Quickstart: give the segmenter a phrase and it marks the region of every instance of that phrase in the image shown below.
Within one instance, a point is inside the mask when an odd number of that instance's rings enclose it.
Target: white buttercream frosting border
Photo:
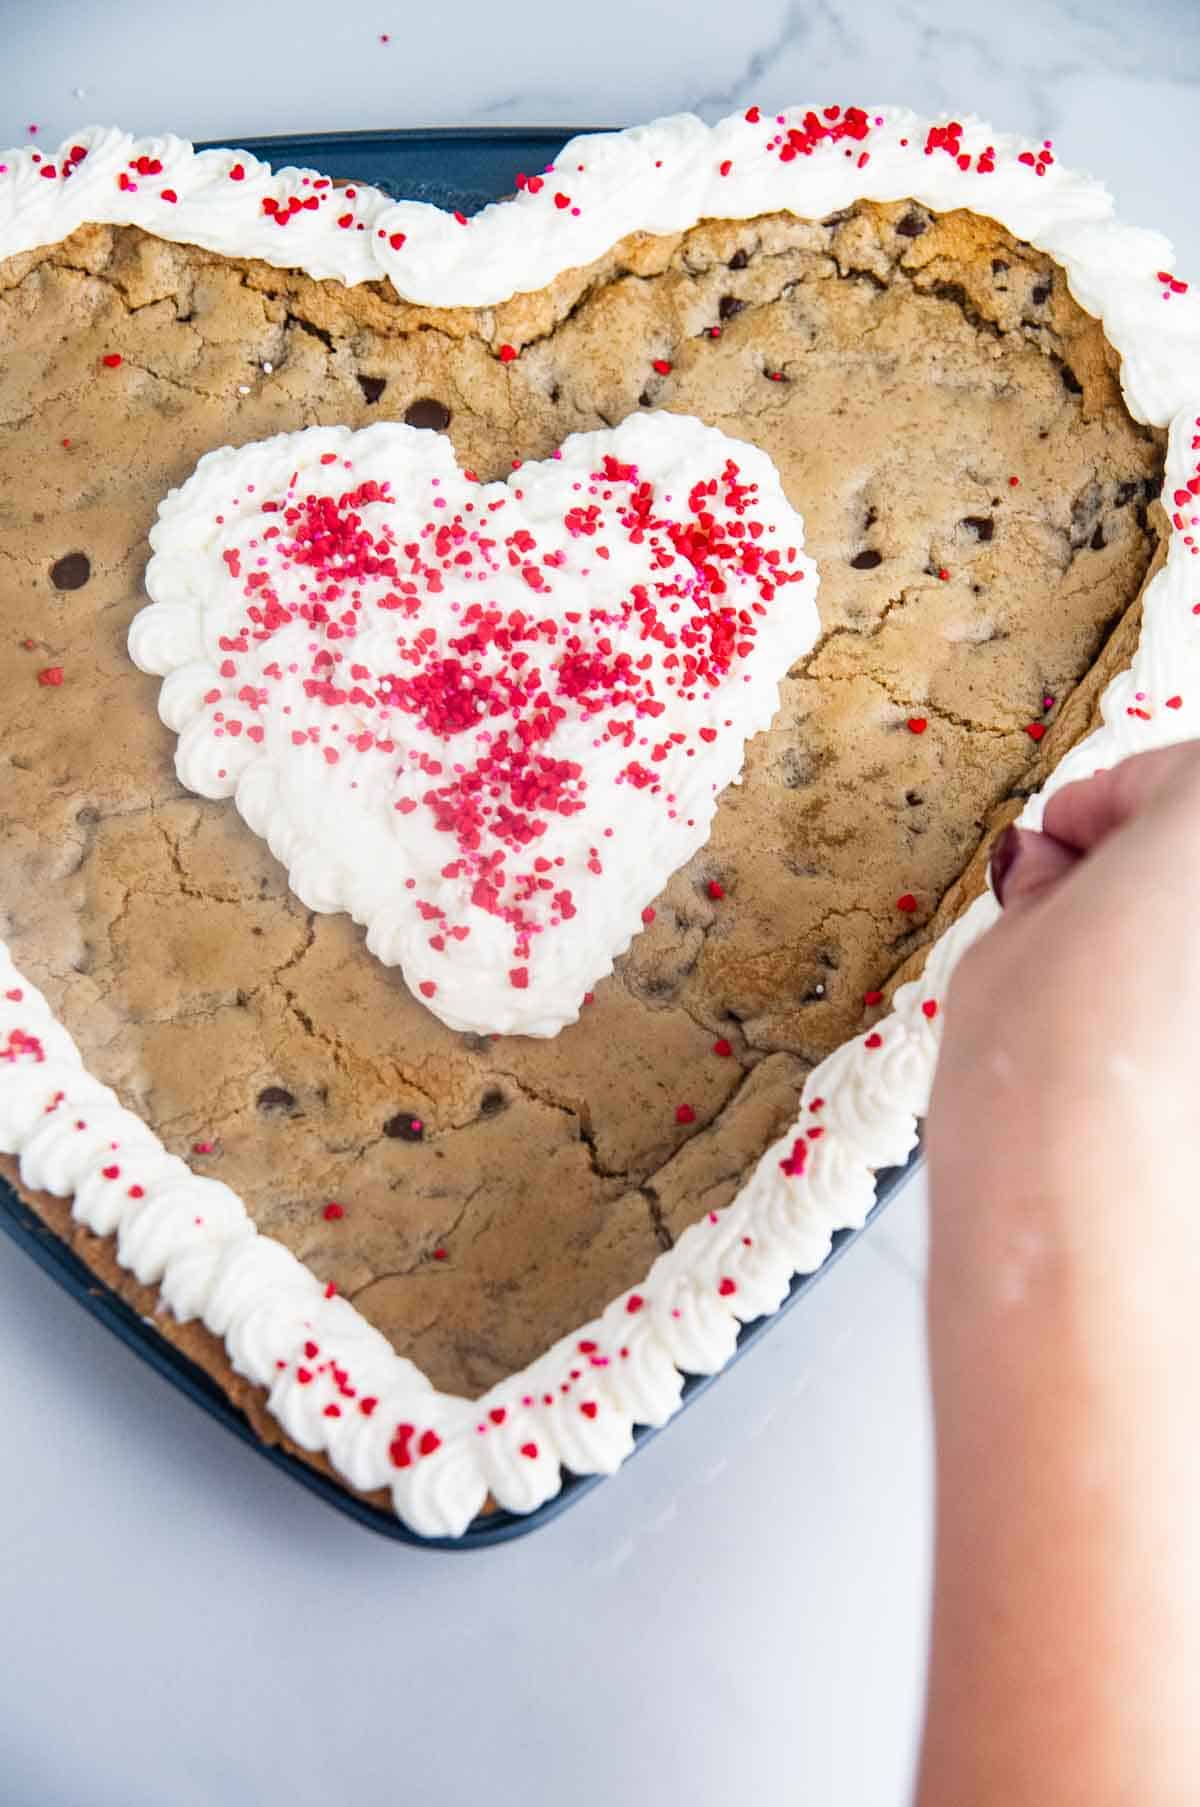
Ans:
[[[278,1242],[257,1232],[240,1199],[220,1182],[195,1175],[85,1069],[73,1041],[0,944],[0,1151],[18,1155],[24,1185],[72,1199],[75,1218],[117,1242],[117,1258],[183,1321],[198,1319],[224,1341],[233,1370],[265,1390],[269,1409],[296,1444],[325,1456],[356,1489],[389,1488],[398,1516],[422,1535],[460,1535],[490,1495],[504,1507],[526,1513],[559,1491],[563,1471],[612,1472],[632,1447],[634,1424],[663,1424],[678,1406],[684,1373],[713,1373],[731,1357],[740,1323],[779,1308],[794,1274],[819,1267],[837,1229],[861,1224],[874,1201],[875,1173],[908,1157],[933,1079],[946,986],[958,958],[995,917],[995,903],[982,896],[934,946],[921,979],[897,990],[891,1011],[873,1030],[842,1045],[807,1078],[798,1124],[765,1155],[734,1203],[686,1231],[637,1287],[477,1402],[446,1396]],[[900,108],[741,113],[710,128],[689,115],[574,141],[513,200],[486,209],[469,222],[359,186],[337,190],[311,171],[275,172],[239,151],[197,152],[177,138],[135,140],[115,130],[89,129],[53,152],[38,146],[0,154],[0,259],[57,242],[86,221],[134,223],[160,236],[352,283],[387,276],[402,295],[430,305],[490,306],[600,255],[629,231],[682,231],[705,217],[746,218],[779,209],[818,219],[859,199],[915,199],[933,209],[982,211],[1057,259],[1079,304],[1098,318],[1121,357],[1124,397],[1135,419],[1169,428],[1164,504],[1174,527],[1165,564],[1144,592],[1142,637],[1132,664],[1104,692],[1101,726],[1067,755],[1020,819],[1036,826],[1048,792],[1136,751],[1200,732],[1200,601],[1200,298],[1171,274],[1172,252],[1162,236],[1119,224],[1103,185],[1060,167],[1050,148],[995,134],[979,121],[923,120]]]

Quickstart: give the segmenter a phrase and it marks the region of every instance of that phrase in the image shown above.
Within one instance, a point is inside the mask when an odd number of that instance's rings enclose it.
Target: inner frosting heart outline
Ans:
[[[208,798],[235,797],[240,813],[287,867],[293,891],[313,911],[347,910],[367,928],[367,946],[453,1029],[549,1035],[576,1018],[583,997],[629,944],[670,875],[706,842],[719,794],[740,774],[747,739],[774,718],[780,678],[817,640],[817,574],[769,456],[690,417],[661,412],[568,439],[553,459],[520,467],[506,482],[483,485],[459,469],[447,440],[399,423],[318,428],[208,454],[160,507],[145,584],[153,602],[132,621],[128,645],[140,668],[164,676],[158,710],[179,736],[175,765],[182,784]]]
[[[778,1305],[791,1273],[819,1266],[834,1230],[861,1221],[874,1196],[874,1171],[908,1152],[931,1080],[942,1018],[937,1006],[958,958],[996,914],[985,894],[936,941],[921,981],[899,988],[877,1028],[844,1044],[808,1077],[797,1127],[766,1154],[732,1206],[686,1231],[637,1290],[474,1405],[432,1393],[428,1381],[272,1238],[260,1236],[229,1189],[190,1173],[171,1192],[106,1177],[114,1157],[93,1146],[84,1123],[100,1109],[110,1133],[163,1155],[160,1143],[85,1070],[69,1036],[0,945],[0,1149],[20,1156],[22,1184],[74,1200],[74,1216],[102,1236],[117,1236],[116,1255],[183,1323],[197,1317],[224,1342],[231,1366],[265,1391],[272,1414],[301,1448],[323,1452],[353,1487],[388,1486],[397,1514],[421,1533],[457,1535],[490,1494],[510,1509],[526,1512],[558,1491],[561,1464],[581,1474],[612,1471],[629,1448],[632,1423],[662,1424],[679,1403],[681,1372],[715,1373],[733,1350],[738,1323]],[[1166,563],[1144,590],[1142,636],[1133,662],[1103,693],[1100,726],[1063,759],[1017,819],[1035,828],[1050,791],[1143,748],[1186,738],[1200,727],[1200,631],[1193,598],[1200,487],[1200,328],[1195,291],[1170,276],[1172,249],[1161,236],[1117,223],[1103,185],[1043,159],[1036,146],[969,119],[964,127],[890,106],[873,111],[867,148],[853,158],[838,145],[792,150],[811,116],[799,107],[769,119],[754,108],[711,129],[688,117],[566,147],[561,162],[602,149],[602,235],[608,244],[627,231],[684,229],[701,217],[745,218],[777,208],[814,218],[860,198],[914,198],[934,209],[982,210],[1057,259],[1081,305],[1100,319],[1122,358],[1121,385],[1134,418],[1170,429],[1165,494],[1172,512]],[[5,152],[0,177],[0,257],[52,243],[88,219],[128,221],[173,238],[353,282],[379,275],[362,220],[297,210],[288,234],[262,225],[262,199],[329,185],[309,171],[271,171],[241,151],[196,152],[180,141],[89,129],[59,149]],[[544,1405],[578,1368],[597,1388],[570,1416]],[[332,1365],[365,1369],[378,1390],[347,1406]],[[647,204],[646,166],[665,172],[671,217]],[[468,304],[458,269],[431,284],[437,304]],[[529,270],[526,220],[502,207],[512,247]],[[564,231],[554,267],[586,261]],[[321,1389],[308,1365],[307,1343],[321,1336]],[[797,1154],[822,1102],[824,1137]],[[161,166],[162,193],[142,178],[141,163]],[[365,189],[355,206],[377,211],[385,199]],[[746,140],[760,120],[771,144]]]

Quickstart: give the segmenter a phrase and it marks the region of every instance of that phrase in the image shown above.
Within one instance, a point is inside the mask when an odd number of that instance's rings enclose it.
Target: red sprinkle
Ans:
[[[37,675],[39,685],[46,687],[60,687],[64,680],[64,668],[55,666],[43,669]]]
[[[123,362],[123,358],[121,354],[117,353],[104,354],[101,361],[106,368],[114,369],[120,367]]]
[[[641,1295],[634,1293],[627,1299],[626,1309],[629,1314],[635,1314],[643,1308],[645,1301]]]
[[[779,1164],[782,1171],[790,1177],[799,1177],[804,1173],[808,1154],[808,1146],[803,1138],[796,1138],[790,1155],[781,1160]]]
[[[505,343],[499,347],[499,356],[501,361],[507,363],[515,360],[518,356],[518,352],[511,344]]]
[[[928,724],[927,718],[919,717],[908,718],[907,724],[908,728],[913,734],[918,735],[922,734],[926,731]]]
[[[928,999],[923,1002],[922,1007],[922,1011],[927,1019],[932,1020],[937,1016],[939,1007],[936,1001],[932,999]]]
[[[655,371],[664,376],[671,373],[673,367],[670,361],[663,359],[656,359],[652,361],[652,367]]]
[[[912,893],[904,893],[896,901],[896,908],[905,913],[914,913],[918,908],[918,901]]]
[[[323,1216],[326,1221],[335,1221],[345,1217],[345,1207],[339,1203],[331,1201],[324,1206]]]
[[[1035,742],[1039,742],[1044,736],[1047,730],[1045,723],[1035,722],[1026,725],[1025,731],[1030,738]]]
[[[721,1296],[726,1297],[730,1296],[735,1293],[737,1289],[736,1282],[728,1277],[723,1277],[719,1284],[718,1291]]]
[[[682,1103],[676,1107],[675,1117],[678,1124],[685,1125],[695,1122],[696,1116],[695,1110],[690,1104]]]
[[[715,1055],[724,1058],[730,1057],[733,1052],[731,1043],[726,1038],[720,1038],[713,1044],[712,1051]]]
[[[865,1038],[864,1046],[873,1051],[882,1046],[882,1036],[876,1032],[873,1032]]]
[[[707,887],[707,891],[709,898],[715,901],[721,901],[726,895],[723,885],[718,880],[710,880]]]

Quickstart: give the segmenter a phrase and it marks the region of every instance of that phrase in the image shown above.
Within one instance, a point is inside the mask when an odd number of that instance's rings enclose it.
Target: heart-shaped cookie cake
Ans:
[[[1061,168],[1053,149],[894,109],[832,107],[579,138],[507,200],[470,219],[227,152],[94,130],[54,151],[0,153],[0,1167],[49,1223],[240,1402],[256,1424],[429,1533],[459,1533],[489,1499],[528,1511],[576,1474],[615,1469],[640,1425],[670,1417],[686,1373],[707,1373],[872,1204],[875,1172],[910,1153],[932,1075],[950,970],[993,912],[981,880],[993,831],[1039,817],[1044,787],[1197,729],[1200,308],[1159,236],[1118,225],[1102,188]],[[770,569],[809,575],[764,597],[755,545],[782,553]],[[513,761],[521,721],[545,767]],[[642,484],[651,539],[634,540]],[[574,860],[596,887],[556,879]]]

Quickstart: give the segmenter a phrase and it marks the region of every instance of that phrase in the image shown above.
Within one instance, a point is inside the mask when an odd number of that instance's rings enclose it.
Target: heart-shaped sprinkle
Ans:
[[[652,913],[647,902],[705,841],[720,791],[740,773],[746,738],[772,720],[781,676],[817,637],[816,572],[802,552],[802,528],[766,455],[686,417],[657,413],[567,441],[556,457],[484,486],[466,478],[445,439],[391,421],[360,431],[320,428],[210,455],[160,509],[146,585],[155,602],[134,620],[129,648],[141,669],[164,674],[159,713],[180,735],[175,764],[183,784],[207,797],[229,797],[288,867],[293,890],[314,911],[348,910],[368,928],[367,943],[449,1026],[483,1032],[555,1033]]]

